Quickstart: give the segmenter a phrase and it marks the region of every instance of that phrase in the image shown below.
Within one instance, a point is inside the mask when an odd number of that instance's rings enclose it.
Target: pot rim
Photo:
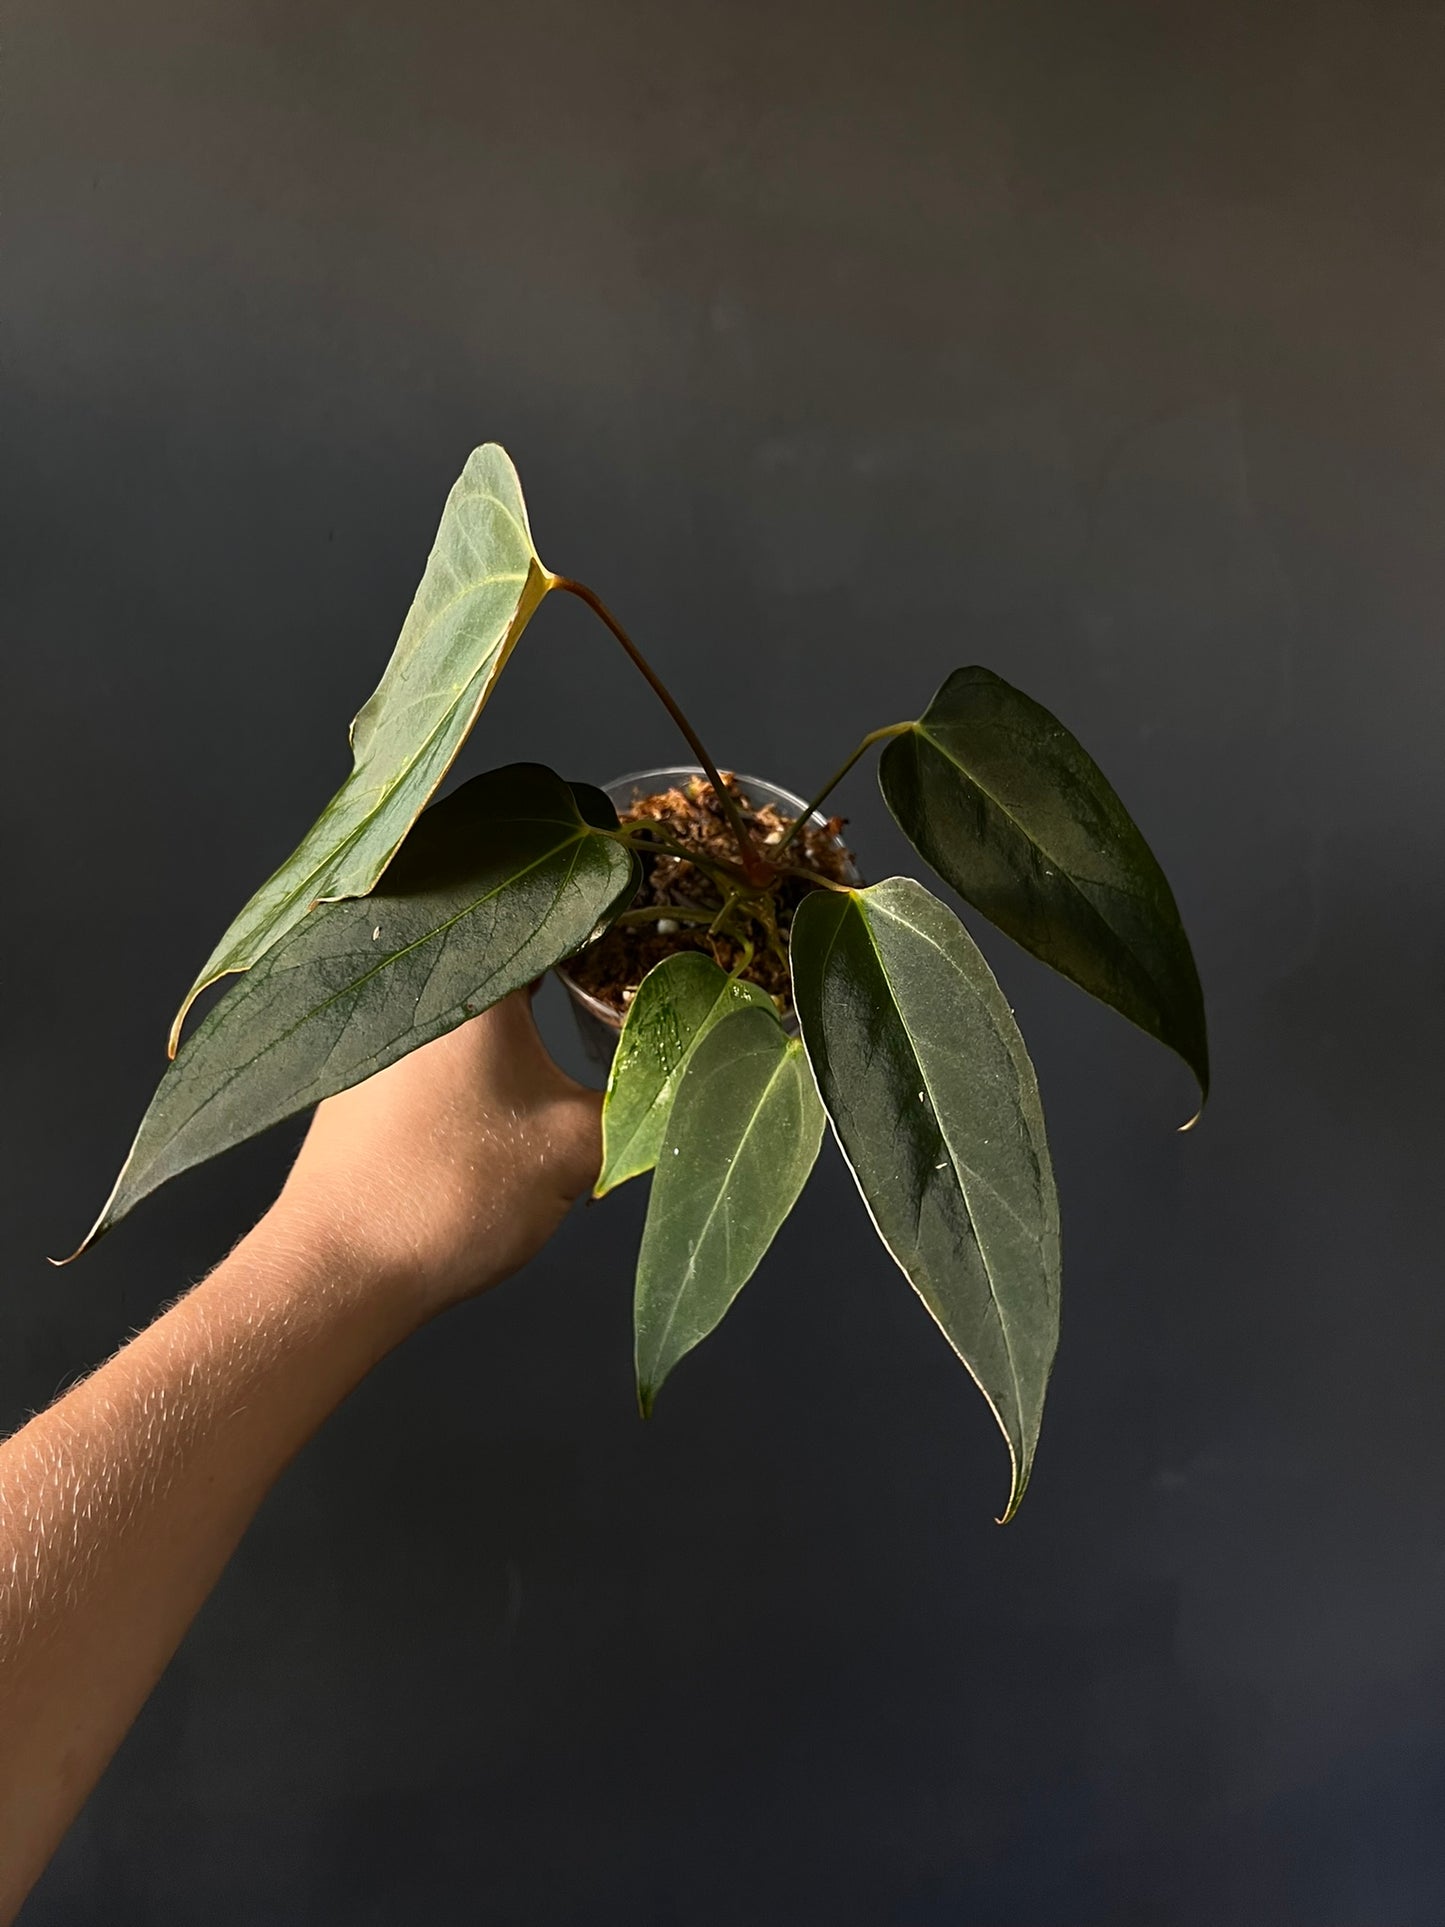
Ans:
[[[698,764],[674,764],[627,772],[599,786],[616,806],[616,793],[630,788],[640,795],[655,793],[639,786],[707,774]],[[568,958],[553,966],[554,973],[561,981],[574,1003],[612,1031],[620,1033],[626,1017],[609,1004],[582,989],[567,972]],[[737,771],[729,773],[746,794],[751,786],[764,790],[799,813],[807,810],[807,800],[769,780]],[[825,827],[828,819],[819,808],[809,812],[809,822]],[[832,840],[843,848],[841,836]],[[860,880],[854,867],[854,881]]]

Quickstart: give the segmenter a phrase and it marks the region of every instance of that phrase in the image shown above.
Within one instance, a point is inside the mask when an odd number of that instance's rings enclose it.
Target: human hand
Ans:
[[[554,1232],[572,1202],[591,1188],[600,1166],[600,1094],[576,1083],[555,1065],[536,1030],[529,994],[523,990],[351,1089],[321,1103],[273,1215],[340,1250],[351,1263],[413,1297],[419,1320],[501,1281],[531,1258]]]

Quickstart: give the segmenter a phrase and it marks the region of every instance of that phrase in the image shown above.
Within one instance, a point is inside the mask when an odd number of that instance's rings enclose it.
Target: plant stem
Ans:
[[[742,892],[734,890],[727,897],[710,924],[709,935],[718,934],[741,898]]]
[[[730,980],[738,980],[745,976],[752,963],[755,953],[755,946],[746,934],[741,934],[738,939],[741,955],[728,975]]]
[[[729,865],[710,858],[669,835],[650,820],[644,820],[607,833],[630,848],[647,853],[672,856],[689,863],[709,878],[727,907],[740,900],[769,893],[755,890],[743,873]],[[804,866],[789,864],[774,864],[774,881],[787,877],[794,877],[835,892],[848,894],[852,887]],[[629,912],[615,921],[643,921],[655,913],[647,909],[640,916]],[[649,840],[640,840],[644,831]],[[664,909],[657,914],[670,914]]]
[[[748,885],[749,881],[743,872],[731,865],[710,857],[669,835],[649,819],[642,819],[614,832],[608,832],[631,847],[646,852],[669,855],[688,862],[719,886],[720,894],[725,894],[721,886]],[[649,840],[641,842],[640,835],[645,830]]]
[[[873,744],[902,734],[914,726],[909,720],[881,728],[867,734],[790,825],[779,842],[769,846],[768,854],[774,860],[787,848],[803,825],[817,810],[822,802]]]
[[[808,881],[818,887],[842,894],[852,894],[854,886],[831,879],[805,867],[790,865],[780,866],[780,875],[793,877]]]
[[[770,880],[770,869],[711,757],[673,696],[611,611],[592,589],[567,577],[552,576],[548,587],[570,592],[590,608],[614,636],[665,706],[709,779],[735,834],[747,879],[759,888]]]
[[[654,905],[625,910],[612,920],[614,925],[640,925],[667,920],[705,923],[712,925],[716,920],[717,913],[707,908],[678,905]]]

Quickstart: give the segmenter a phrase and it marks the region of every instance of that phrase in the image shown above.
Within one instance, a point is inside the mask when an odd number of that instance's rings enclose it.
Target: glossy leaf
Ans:
[[[615,1186],[654,1167],[673,1099],[684,1069],[699,1042],[724,1016],[751,1005],[773,1013],[773,1002],[758,985],[728,976],[710,957],[697,950],[683,950],[664,959],[645,976],[627,1012],[614,1055],[603,1106],[603,1161],[594,1194],[599,1197]]]
[[[636,1364],[639,1404],[646,1415],[671,1367],[716,1327],[762,1258],[803,1187],[819,1149],[825,1117],[802,1049],[769,1011],[747,1007],[728,1014],[699,1042],[679,1082],[658,1158],[637,1270],[635,1305]]]
[[[1173,1049],[1193,1071],[1206,1097],[1209,1079],[1207,1034],[1199,977],[1170,887],[1151,850],[1101,771],[1066,728],[1045,709],[985,668],[972,667],[950,675],[919,721],[887,745],[880,762],[879,779],[889,808],[917,850],[959,894],[1024,947]]]
[[[503,448],[488,443],[474,451],[447,499],[430,558],[382,681],[351,724],[352,771],[295,851],[246,904],[208,958],[175,1019],[169,1043],[173,1056],[186,1014],[199,991],[223,975],[248,969],[318,902],[364,895],[374,887],[462,745],[523,628],[552,584],[535,551],[516,471]]]
[[[987,1398],[1008,1443],[1013,1475],[1004,1520],[1015,1513],[1030,1475],[1058,1333],[1060,1260],[1058,1206],[1034,1072],[1011,1011],[977,948],[952,912],[913,879],[893,878],[853,893],[814,892],[798,907],[791,938],[794,1000],[809,1058],[838,1140],[886,1246]]]
[[[596,790],[579,799],[559,776],[537,765],[517,765],[478,777],[425,813],[389,871],[385,888],[369,898],[322,905],[265,954],[205,1018],[166,1071],[89,1243],[166,1180],[374,1073],[488,1007],[582,946],[635,892],[639,875],[631,852],[588,822],[606,802]]]

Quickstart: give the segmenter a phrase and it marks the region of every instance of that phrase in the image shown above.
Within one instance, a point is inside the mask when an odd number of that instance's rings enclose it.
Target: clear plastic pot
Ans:
[[[604,1070],[610,1067],[623,1019],[612,1007],[576,985],[565,964],[556,966],[556,974],[568,991],[582,1044],[590,1060]],[[641,798],[681,786],[704,773],[696,764],[661,767],[625,775],[601,786],[620,815]],[[772,803],[791,817],[806,809],[806,800],[765,780],[739,773],[734,776],[740,791],[756,806]],[[821,826],[826,820],[821,812],[813,812],[812,821]],[[860,880],[850,864],[851,881]],[[797,1029],[791,1016],[787,1021],[788,1029]]]

